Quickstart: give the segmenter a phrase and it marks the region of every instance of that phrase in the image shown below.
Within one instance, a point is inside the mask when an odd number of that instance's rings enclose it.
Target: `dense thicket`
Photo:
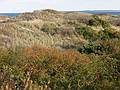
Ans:
[[[119,90],[120,86],[120,81],[119,74],[120,76],[119,60],[120,62],[119,52],[120,48],[116,46],[110,48],[109,46],[108,46],[110,42],[105,42],[103,47],[98,46],[92,45],[87,46],[82,49],[82,53],[72,50],[61,51],[53,48],[52,49],[48,48],[31,47],[31,48],[18,49],[17,48],[15,52],[11,50],[2,50],[1,48],[0,55],[0,84],[1,88],[9,87],[9,89],[12,88],[12,90],[20,89],[21,90],[29,88],[29,89],[34,90],[34,88],[39,88],[37,89],[43,88],[55,90],[68,90],[66,89],[73,90],[80,90],[78,89],[87,90]]]

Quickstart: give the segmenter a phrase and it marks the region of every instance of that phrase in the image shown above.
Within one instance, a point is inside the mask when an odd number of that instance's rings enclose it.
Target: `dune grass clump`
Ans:
[[[57,25],[53,23],[44,23],[41,29],[43,32],[50,33],[51,34],[55,34],[58,29]]]

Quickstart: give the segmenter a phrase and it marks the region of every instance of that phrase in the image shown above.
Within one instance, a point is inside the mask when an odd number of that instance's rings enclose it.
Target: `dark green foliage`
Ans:
[[[94,14],[93,19],[89,20],[89,25],[92,26],[100,26],[101,25],[104,29],[109,28],[110,28],[110,24],[106,21],[99,18],[99,17],[95,15]]]
[[[100,54],[109,54],[113,56],[114,56],[114,58],[117,57],[115,58],[119,57],[120,45],[120,41],[117,39],[113,39],[109,40],[110,39],[106,40],[101,40],[93,42],[90,43],[86,45],[82,45],[81,47],[81,44],[78,48],[78,51],[82,53],[82,52],[85,53],[90,54],[91,53],[98,54],[102,55]],[[118,54],[115,56],[114,55],[114,54]]]
[[[87,45],[80,46],[78,49],[79,52],[89,54],[89,55],[93,54],[96,56],[94,57],[99,56],[101,57],[102,56],[101,60],[100,59],[99,57],[100,62],[101,61],[104,61],[105,61],[105,64],[103,66],[98,62],[96,63],[99,63],[97,67],[96,66],[96,70],[99,66],[100,64],[101,68],[101,69],[104,68],[103,70],[105,69],[104,66],[106,66],[109,68],[105,70],[104,73],[106,73],[105,76],[103,75],[105,79],[110,80],[111,83],[111,80],[115,80],[114,84],[113,82],[112,84],[116,86],[115,83],[117,84],[116,81],[117,79],[119,83],[119,79],[120,67],[119,69],[120,61],[120,41],[117,39],[109,39],[111,40],[107,39],[109,40],[103,40],[97,41],[93,43],[93,42]],[[109,73],[108,75],[107,72],[109,70],[111,71],[112,70],[114,71],[115,69],[115,72],[111,72],[111,74]],[[114,62],[114,64],[111,68],[111,65],[109,66],[108,62],[113,64]],[[111,88],[106,88],[109,89],[114,89],[114,87],[109,87]],[[111,60],[110,61],[106,61],[107,59]],[[112,75],[116,75],[114,76],[112,78]],[[118,74],[115,73],[119,72],[118,73]],[[99,85],[98,83],[97,85]],[[117,88],[119,88],[118,86]],[[117,76],[119,77],[116,77]]]
[[[96,19],[92,19],[90,20],[89,21],[89,25],[92,26],[98,26],[99,25],[99,21],[95,20]]]
[[[108,25],[103,22],[105,21],[100,21],[104,23],[103,24],[102,26],[104,27],[104,30],[102,30],[98,31],[98,32],[94,30],[89,26],[85,26],[79,25],[81,24],[76,25],[75,29],[78,34],[81,35],[86,39],[92,42],[93,41],[99,40],[103,40],[107,39],[105,40],[110,39],[120,39],[120,33],[112,28]]]
[[[43,25],[41,29],[44,33],[45,32],[52,34],[53,36],[58,29],[57,25],[53,23],[47,23],[43,24]]]
[[[107,29],[105,29],[99,32],[98,34],[98,38],[103,39],[114,39],[115,38],[120,39],[120,33],[111,28]]]
[[[93,31],[95,30],[92,30],[92,28],[88,26],[77,26],[76,28],[76,32],[80,35],[84,36],[85,39],[94,40],[97,38],[97,34]]]

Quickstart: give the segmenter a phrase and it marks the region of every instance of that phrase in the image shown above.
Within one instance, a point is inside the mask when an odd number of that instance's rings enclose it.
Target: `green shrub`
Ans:
[[[84,36],[85,39],[91,40],[95,40],[97,36],[95,32],[94,33],[94,29],[93,31],[92,28],[88,26],[77,26],[76,28],[76,32],[80,35]]]
[[[94,19],[90,19],[92,20],[89,20],[89,25],[92,26],[99,26],[100,23],[98,23],[100,22]]]
[[[98,38],[103,39],[116,39],[114,38],[120,39],[120,33],[111,28],[107,29],[107,28],[103,30],[98,33]]]
[[[43,25],[41,29],[42,31],[47,33],[54,34],[55,34],[55,33],[58,29],[57,25],[53,23],[47,23],[43,24]]]
[[[94,26],[102,26],[104,29],[109,28],[110,28],[110,23],[109,23],[106,21],[99,18],[100,17],[95,15],[94,14],[93,19],[89,20],[89,25]]]

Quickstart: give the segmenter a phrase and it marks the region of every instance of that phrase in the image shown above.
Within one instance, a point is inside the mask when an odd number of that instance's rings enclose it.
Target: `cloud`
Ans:
[[[105,1],[101,0],[1,0],[0,3],[0,12],[17,12],[32,11],[36,9],[41,9],[50,8],[60,10],[79,10],[94,9],[120,9],[120,4],[119,6],[120,1],[118,0],[103,0]]]

